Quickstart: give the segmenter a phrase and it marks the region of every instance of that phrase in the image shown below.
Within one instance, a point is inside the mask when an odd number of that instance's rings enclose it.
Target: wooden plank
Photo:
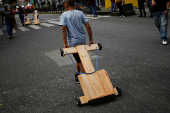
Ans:
[[[66,51],[70,54],[77,53],[77,51],[75,47],[72,47],[68,48],[63,48],[64,54],[65,55],[67,55]],[[97,49],[96,47],[98,47],[99,49],[98,44],[92,44],[91,46],[87,45],[85,45],[85,49],[88,51],[98,50]]]
[[[68,48],[63,48],[64,54],[65,55],[67,55],[66,51],[67,52],[70,54],[77,53],[77,51],[75,47],[72,47]]]
[[[93,98],[89,98],[89,100],[92,100],[103,97],[105,96],[105,92],[103,88],[103,84],[102,84],[98,75],[98,73],[95,73],[87,75],[92,89],[94,94],[94,97]]]
[[[81,60],[83,66],[86,73],[90,73],[95,71],[95,70],[92,63],[89,55],[86,49],[85,50],[85,45],[78,45],[80,46],[76,46],[76,49],[78,53]]]
[[[96,73],[84,75],[79,75],[79,80],[83,91],[87,101],[89,101],[104,97],[111,95],[117,94],[117,90],[114,88],[113,87],[111,82],[106,71],[105,70],[102,70],[98,71],[94,72]]]
[[[101,71],[97,71],[96,73],[99,77],[102,85],[103,87],[104,92],[105,90],[105,96],[115,94],[113,86],[107,73],[105,70],[99,70]]]
[[[83,92],[85,97],[87,101],[91,100],[95,98],[94,92],[91,86],[89,79],[87,75],[79,75],[79,77],[78,75],[79,79]]]
[[[79,96],[81,103],[81,104],[85,104],[89,102],[87,101],[85,96],[81,96],[80,98]]]
[[[78,76],[80,84],[84,94],[87,101],[89,100],[87,88],[86,89],[87,85],[86,87],[85,83],[87,81],[83,81],[87,79],[82,79],[84,78],[82,77],[86,75],[80,75]],[[88,84],[88,81],[87,82]]]

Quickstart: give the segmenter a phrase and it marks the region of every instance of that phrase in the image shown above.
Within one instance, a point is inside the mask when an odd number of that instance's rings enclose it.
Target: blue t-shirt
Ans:
[[[85,33],[83,29],[83,25],[88,21],[85,16],[83,12],[81,11],[75,10],[71,10],[73,11],[68,11],[63,13],[61,16],[60,24],[58,25],[62,26],[63,25],[67,27],[67,40],[68,44],[70,47],[74,47],[78,45],[86,44],[86,38]]]

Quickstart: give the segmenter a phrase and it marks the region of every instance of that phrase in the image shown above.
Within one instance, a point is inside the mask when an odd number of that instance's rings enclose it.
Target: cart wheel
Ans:
[[[80,107],[82,105],[79,97],[76,98],[77,102],[77,105]]]
[[[116,88],[118,92],[118,95],[116,96],[121,96],[121,91],[117,86]]]
[[[98,43],[99,50],[102,50],[102,44],[100,43]]]
[[[64,53],[63,49],[60,48],[60,55],[64,57]]]

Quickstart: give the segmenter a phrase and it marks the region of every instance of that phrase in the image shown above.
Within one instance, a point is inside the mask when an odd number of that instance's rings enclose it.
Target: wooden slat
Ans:
[[[66,51],[70,54],[77,53],[77,51],[75,47],[72,47],[68,48],[63,48],[64,54],[65,55],[67,55]],[[96,47],[100,48],[98,46],[98,44],[92,44],[91,46],[87,45],[84,46],[87,51],[97,50],[97,48]]]
[[[86,75],[80,75],[78,76],[80,84],[84,94],[87,101],[89,100],[88,94],[90,93],[88,92],[86,87],[87,87],[85,83],[89,83],[87,82],[89,81],[86,82],[86,79],[81,78]]]
[[[79,75],[79,77],[78,75],[79,79],[83,92],[86,99],[88,101],[94,98],[95,98],[94,92],[91,86],[89,79],[87,75]]]
[[[102,70],[98,71],[94,72],[96,73],[84,75],[79,75],[79,80],[83,91],[87,101],[89,101],[104,97],[118,93],[116,92],[118,91],[114,88],[113,87],[111,82],[106,71],[105,70]]]
[[[68,48],[63,48],[64,54],[65,55],[67,55],[66,51],[67,52],[70,54],[77,53],[77,51],[75,47],[72,47]]]
[[[95,70],[92,63],[89,55],[87,51],[84,46],[85,45],[78,45],[80,46],[76,46],[76,49],[78,53],[81,60],[81,62],[83,66],[86,73],[90,73],[95,71]]]
[[[81,103],[81,104],[85,104],[89,102],[87,101],[85,96],[81,96],[80,98],[79,96]]]

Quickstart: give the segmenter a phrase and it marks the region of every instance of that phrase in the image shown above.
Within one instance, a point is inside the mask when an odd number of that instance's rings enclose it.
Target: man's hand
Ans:
[[[89,47],[91,44],[94,44],[93,40],[92,42],[91,40],[89,43]]]
[[[168,16],[168,10],[164,10],[166,11],[164,13],[167,18]]]
[[[156,6],[156,2],[154,2],[156,1],[152,2],[151,6],[154,6],[152,7]]]
[[[65,47],[63,48],[69,48],[68,44],[67,44],[63,46]]]

